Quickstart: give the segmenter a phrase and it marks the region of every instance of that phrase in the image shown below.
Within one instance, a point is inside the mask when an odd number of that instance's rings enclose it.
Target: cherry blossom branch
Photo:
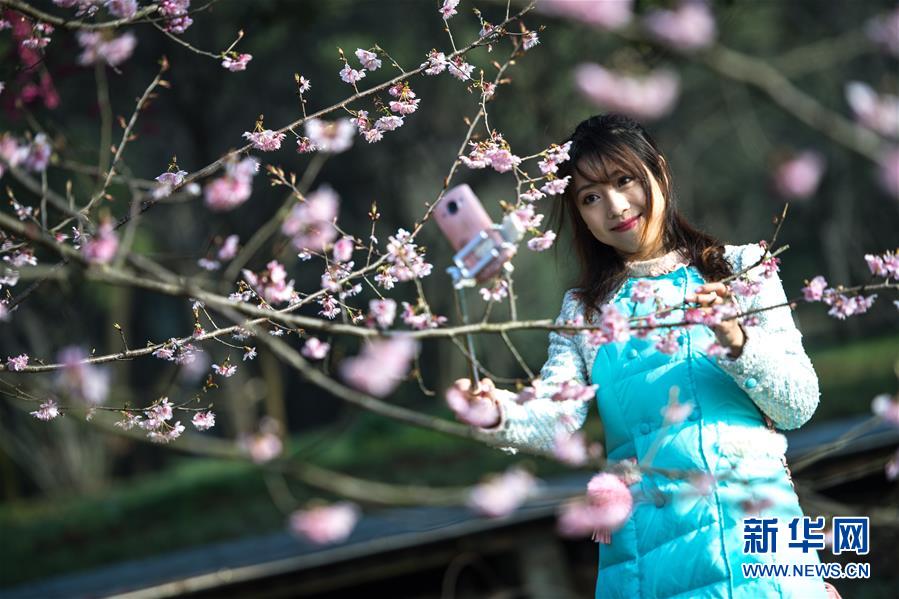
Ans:
[[[131,138],[131,134],[141,111],[152,94],[156,87],[169,85],[161,78],[168,69],[170,65],[164,56],[160,61],[160,70],[140,97],[130,119],[124,129],[122,138],[116,150],[108,171],[106,172],[102,187],[97,191],[88,203],[79,211],[87,217],[93,205],[104,196],[113,176],[116,166],[121,158],[126,145]],[[69,221],[64,221],[60,226],[65,224]]]
[[[426,62],[416,68],[405,72],[383,83],[355,94],[330,106],[296,120],[276,130],[275,133],[285,133],[298,127],[307,121],[344,108],[353,102],[369,97],[400,82],[424,71],[430,65]],[[237,149],[228,152],[213,162],[185,176],[181,186],[190,184],[198,179],[206,177],[212,174],[224,165],[227,160],[246,152],[252,148],[252,144],[249,143]],[[480,38],[447,56],[448,60],[457,56],[463,55],[475,48],[485,45],[489,40],[491,36]],[[533,8],[536,2],[532,1],[523,9],[496,27],[500,29],[509,23],[519,19]],[[159,200],[149,199],[144,202],[141,207],[141,214],[150,208]],[[122,225],[130,217],[124,217],[117,223],[116,228]]]
[[[296,200],[303,199],[305,194],[327,160],[325,155],[317,154],[309,163],[298,185],[292,188],[292,192],[288,194],[281,206],[271,218],[255,231],[250,239],[241,249],[223,273],[224,284],[234,280],[242,268],[272,235],[277,232],[283,220],[289,213]]]
[[[114,29],[134,22],[154,14],[158,9],[158,4],[154,3],[139,10],[131,17],[112,20],[96,23],[87,21],[83,19],[67,19],[50,14],[35,8],[29,4],[20,0],[0,0],[0,6],[5,6],[44,22],[70,30],[87,30],[92,31]]]

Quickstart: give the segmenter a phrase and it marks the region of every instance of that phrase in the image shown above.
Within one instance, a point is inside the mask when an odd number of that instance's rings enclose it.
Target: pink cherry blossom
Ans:
[[[30,414],[39,419],[44,421],[48,421],[58,417],[60,413],[58,405],[55,400],[51,399],[41,403],[38,410],[30,412]]]
[[[428,61],[420,66],[429,65],[424,71],[427,75],[437,75],[444,71],[447,67],[448,62],[443,52],[439,52],[434,49],[428,55]]]
[[[899,426],[899,399],[892,397],[888,394],[879,394],[872,400],[871,409],[874,414],[889,423],[895,426]]]
[[[215,424],[215,414],[211,411],[207,411],[203,412],[196,412],[192,419],[192,423],[197,430],[203,431],[212,428]]]
[[[246,68],[249,61],[253,58],[251,54],[245,53],[240,53],[238,54],[233,52],[223,58],[221,66],[232,72],[244,71]]]
[[[866,254],[864,257],[871,272],[874,276],[889,278],[899,279],[899,252],[888,251],[880,255]]]
[[[254,359],[257,355],[256,347],[249,347],[245,348],[245,352],[242,358],[243,361],[250,360]]]
[[[559,195],[563,193],[567,187],[571,176],[565,176],[564,178],[558,179],[553,179],[544,184],[540,189],[541,191],[547,195]]]
[[[388,105],[391,111],[395,112],[402,115],[407,115],[416,111],[420,102],[420,98],[411,99],[398,101],[390,101]]]
[[[378,339],[365,344],[360,354],[344,360],[340,366],[340,372],[343,379],[354,388],[378,397],[383,397],[392,392],[401,381],[405,378],[417,349],[416,340],[403,336],[395,336],[385,339]]]
[[[607,110],[621,112],[638,119],[647,120],[654,120],[666,115],[671,111],[678,97],[680,88],[679,77],[674,71],[661,68],[642,76],[620,74],[593,63],[583,63],[575,68],[575,82],[578,89],[586,98],[596,105]]]
[[[115,256],[118,249],[119,242],[114,223],[109,218],[100,224],[96,235],[88,239],[87,243],[82,246],[82,252],[86,260],[91,263],[98,264],[105,264],[110,262]]]
[[[471,75],[474,70],[474,66],[464,61],[464,60],[459,54],[448,61],[447,66],[448,72],[454,77],[460,80],[465,81],[471,79]]]
[[[678,400],[677,387],[673,387],[669,395],[669,402],[661,411],[665,424],[677,424],[682,422],[692,413],[694,406],[692,403],[680,403]]]
[[[324,308],[318,313],[330,319],[333,319],[341,313],[341,309],[332,295],[326,293],[323,297],[319,298],[318,303]]]
[[[533,202],[545,197],[546,194],[532,186],[531,186],[529,190],[521,193],[519,197],[522,201]]]
[[[219,375],[227,378],[232,376],[236,373],[237,367],[236,365],[231,365],[226,362],[226,363],[220,365],[218,364],[212,364],[211,367],[214,372]]]
[[[355,55],[365,69],[369,71],[375,71],[382,65],[381,60],[377,58],[377,54],[360,48],[355,51]]]
[[[352,68],[347,62],[339,73],[340,77],[345,83],[352,84],[356,83],[366,76],[366,73],[364,69],[358,70]]]
[[[280,149],[281,143],[287,134],[273,131],[269,129],[252,132],[245,132],[242,136],[250,141],[253,147],[261,151],[274,151]]]
[[[396,314],[396,303],[394,299],[374,299],[369,302],[369,319],[377,323],[378,326],[385,329],[390,327],[394,322]]]
[[[825,169],[825,159],[820,153],[813,151],[804,151],[781,163],[776,169],[774,175],[774,184],[779,194],[785,198],[805,199],[815,193]]]
[[[551,247],[557,235],[551,230],[547,230],[543,235],[535,237],[527,241],[527,247],[532,250],[537,252],[544,251],[550,247]]]
[[[474,392],[471,388],[471,381],[467,379],[459,379],[445,392],[445,399],[447,404],[453,411],[457,419],[472,426],[481,427],[495,426],[501,416],[497,401],[496,390],[492,381],[486,378],[481,380]]]
[[[22,161],[22,165],[25,168],[34,172],[42,172],[46,170],[52,153],[52,148],[46,134],[42,133],[37,133],[29,145]]]
[[[390,264],[388,273],[400,281],[407,281],[428,276],[432,270],[433,266],[425,261],[423,256],[417,245],[413,243],[411,234],[401,227],[394,236],[389,236],[387,248],[387,260]]]
[[[631,288],[630,297],[631,301],[638,303],[646,302],[652,300],[655,294],[655,290],[652,284],[648,281],[644,280],[640,280]]]
[[[175,171],[168,171],[161,174],[155,178],[158,184],[151,194],[156,199],[161,199],[170,196],[174,188],[181,186],[188,172],[181,170]]]
[[[508,515],[525,502],[534,492],[537,486],[536,479],[528,472],[520,467],[512,467],[502,474],[488,477],[486,481],[474,487],[469,494],[466,502],[469,507],[479,513],[492,518],[498,518]]]
[[[868,38],[895,56],[899,57],[899,6],[893,10],[893,11],[873,17],[866,22],[864,29]]]
[[[744,275],[730,282],[729,287],[732,293],[738,296],[748,297],[757,295],[761,290],[761,285],[759,281],[751,280]]]
[[[239,240],[239,236],[235,234],[231,234],[225,239],[222,245],[218,250],[217,254],[217,258],[222,261],[227,261],[232,259],[237,255]]]
[[[525,204],[523,207],[516,210],[512,213],[517,220],[520,222],[523,229],[538,229],[545,215],[535,213],[534,205],[530,204]]]
[[[582,430],[570,433],[563,427],[559,427],[555,434],[552,448],[553,454],[556,458],[569,465],[578,466],[585,464],[589,457],[585,434]]]
[[[546,14],[557,16],[579,21],[602,29],[611,30],[619,29],[630,22],[633,16],[633,0],[614,0],[594,1],[572,0],[543,0],[537,4],[536,9]]]
[[[713,43],[716,35],[716,26],[714,18],[707,4],[700,0],[682,0],[675,10],[654,9],[648,12],[643,19],[643,24],[650,35],[662,43],[677,50],[690,51],[709,46]]]
[[[885,466],[885,475],[888,480],[893,481],[899,478],[899,450],[897,450],[890,459]]]
[[[375,123],[375,128],[381,131],[392,131],[403,125],[404,121],[403,117],[393,115],[380,117]]]
[[[521,159],[505,148],[492,148],[484,152],[484,156],[496,172],[501,173],[507,173],[515,167],[521,164]]]
[[[350,502],[340,502],[329,505],[319,506],[303,510],[296,510],[290,515],[289,524],[290,530],[295,534],[313,543],[321,545],[342,542],[350,535],[360,517],[360,509],[354,504]]]
[[[110,14],[116,17],[128,19],[133,18],[137,11],[137,4],[136,0],[106,0],[105,5]]]
[[[243,204],[250,196],[252,192],[252,180],[259,168],[259,164],[256,159],[248,157],[238,162],[233,160],[226,163],[224,176],[216,179],[205,186],[204,193],[205,205],[213,211],[229,211]]]
[[[419,306],[413,307],[410,303],[403,301],[401,305],[403,306],[402,317],[404,323],[417,330],[436,328],[445,323],[448,319],[444,316],[437,316],[432,314],[423,306]]]
[[[443,4],[438,10],[444,20],[447,20],[454,15],[458,13],[456,9],[459,3],[459,0],[444,0]]]
[[[822,301],[824,291],[827,287],[827,281],[823,276],[819,275],[814,277],[811,281],[807,281],[807,285],[801,289],[806,302]]]
[[[538,33],[534,31],[528,31],[522,38],[522,46],[525,51],[527,51],[531,49],[539,43]]]
[[[680,331],[673,328],[668,331],[659,337],[655,345],[655,348],[662,353],[670,355],[676,354],[680,350],[680,345],[678,341],[681,335]]]
[[[845,87],[845,96],[856,118],[864,125],[887,136],[899,137],[899,96],[889,94],[879,95],[867,84],[856,81],[849,81]]]
[[[825,293],[823,299],[825,303],[831,306],[828,312],[829,315],[841,320],[847,319],[847,317],[864,313],[872,306],[878,294],[874,294],[866,297],[861,295],[847,296],[844,294],[831,291],[831,293]]]
[[[301,350],[301,354],[309,359],[320,360],[326,357],[330,349],[330,344],[322,341],[314,337],[309,337]]]
[[[90,65],[104,62],[110,66],[114,67],[126,61],[132,55],[137,43],[137,38],[133,33],[127,32],[119,36],[110,38],[100,32],[92,31],[79,31],[76,35],[79,44],[82,48],[82,52],[76,60],[80,65]]]
[[[240,442],[241,447],[249,454],[253,462],[259,464],[269,462],[281,454],[283,450],[283,443],[278,435],[271,431],[263,431],[247,437],[242,438]]]
[[[602,509],[601,521],[594,523],[599,527],[613,532],[623,526],[630,516],[633,506],[633,498],[629,489],[621,478],[609,473],[601,472],[592,477],[587,486],[587,494],[589,502],[593,505]]]
[[[341,118],[335,121],[326,121],[317,118],[313,118],[306,121],[304,125],[306,135],[310,141],[319,151],[336,154],[348,150],[352,145],[355,132],[355,126],[350,118]]]
[[[331,186],[325,183],[306,196],[305,200],[295,204],[282,224],[282,233],[292,238],[293,245],[298,249],[321,251],[337,237],[337,231],[333,223],[337,216],[339,203],[339,196]]]
[[[266,264],[266,270],[257,274],[247,269],[243,269],[242,273],[247,283],[269,303],[276,304],[290,300],[294,293],[294,280],[286,281],[286,271],[283,265],[274,259]]]
[[[344,262],[349,261],[352,255],[354,247],[354,243],[353,238],[344,236],[335,243],[333,249],[333,257],[336,262]]]
[[[66,346],[60,350],[56,360],[64,367],[58,372],[55,382],[58,389],[85,402],[91,406],[100,405],[105,401],[110,391],[111,379],[111,372],[106,368],[97,366],[87,362],[89,355],[83,348],[76,346]]]
[[[490,288],[483,287],[478,290],[484,301],[492,301],[497,302],[501,301],[508,296],[508,282],[504,279],[498,277]]]
[[[574,381],[564,381],[550,397],[551,401],[589,401],[593,399],[599,385],[594,384],[590,385],[583,385]]]

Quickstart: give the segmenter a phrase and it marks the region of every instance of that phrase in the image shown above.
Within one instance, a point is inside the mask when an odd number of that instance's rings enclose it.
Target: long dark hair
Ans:
[[[663,217],[663,243],[665,251],[681,249],[690,259],[707,281],[717,281],[731,275],[733,271],[724,257],[724,246],[719,240],[693,227],[678,211],[668,163],[663,157],[652,137],[639,123],[624,115],[611,113],[590,117],[579,124],[567,140],[572,142],[568,152],[570,159],[559,166],[558,177],[572,176],[576,169],[585,179],[596,180],[579,166],[580,159],[588,158],[596,164],[605,180],[618,168],[641,183],[646,199],[646,213],[651,215],[653,201],[651,184],[643,167],[649,170],[658,182],[661,192],[667,201]],[[566,191],[555,203],[552,218],[559,232],[564,228],[566,213],[573,232],[572,242],[580,265],[580,275],[576,284],[575,296],[584,306],[586,320],[590,320],[601,305],[627,278],[624,261],[614,248],[599,241],[589,230],[578,211],[573,181],[569,181]],[[644,227],[643,237],[650,227]]]

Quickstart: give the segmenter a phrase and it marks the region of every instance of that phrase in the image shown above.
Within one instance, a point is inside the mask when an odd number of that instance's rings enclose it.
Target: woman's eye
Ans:
[[[628,176],[623,176],[619,178],[619,185],[625,185],[633,180],[632,177]]]
[[[583,198],[583,202],[584,204],[588,204],[592,203],[591,197],[592,198],[597,198],[598,200],[598,196],[595,194],[589,194]]]

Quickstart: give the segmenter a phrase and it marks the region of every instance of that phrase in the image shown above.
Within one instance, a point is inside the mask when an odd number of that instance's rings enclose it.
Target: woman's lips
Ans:
[[[627,231],[637,226],[638,219],[643,215],[638,215],[634,217],[623,222],[617,226],[612,228],[613,231],[620,232]]]

